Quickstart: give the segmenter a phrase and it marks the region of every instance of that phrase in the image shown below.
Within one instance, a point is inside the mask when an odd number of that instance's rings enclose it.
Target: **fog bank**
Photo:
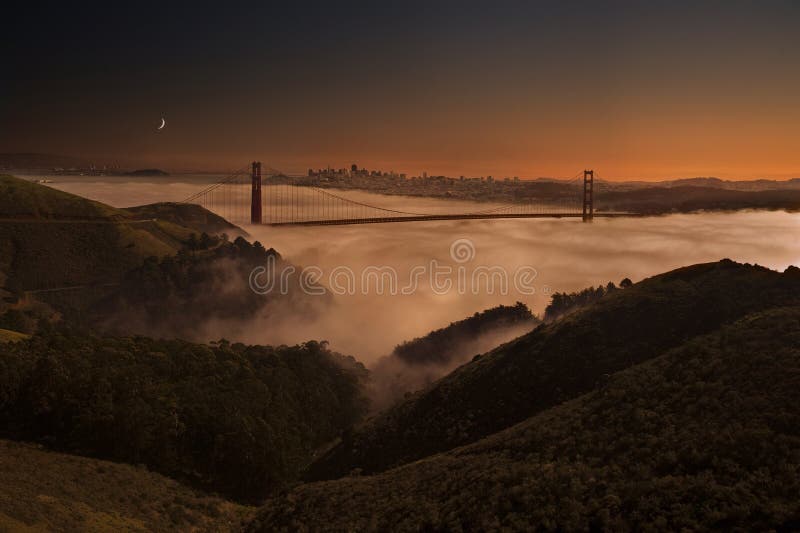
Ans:
[[[284,258],[295,265],[320,267],[322,284],[328,284],[330,274],[338,267],[350,269],[358,278],[368,267],[388,267],[396,271],[401,287],[407,284],[415,267],[429,268],[433,259],[441,266],[464,267],[468,275],[479,267],[501,267],[510,277],[521,267],[535,268],[534,294],[520,294],[511,282],[507,294],[487,291],[482,285],[476,293],[453,290],[440,294],[424,281],[410,294],[377,294],[374,288],[358,286],[355,294],[336,295],[330,310],[318,318],[270,313],[271,318],[237,326],[237,340],[269,344],[302,342],[309,339],[328,340],[335,350],[351,354],[368,363],[390,352],[395,345],[487,308],[520,300],[540,315],[554,291],[572,291],[629,277],[634,281],[684,265],[728,258],[781,270],[792,264],[800,264],[800,216],[783,212],[742,212],[733,214],[720,213],[628,219],[598,219],[587,225],[576,219],[491,220],[445,221],[322,227],[243,227],[256,239],[280,252]],[[202,188],[206,183],[134,181],[109,179],[101,183],[73,178],[54,184],[57,188],[119,206],[180,199]],[[433,209],[453,212],[465,207],[468,203],[345,192],[348,197],[386,207],[429,212]],[[462,238],[474,244],[474,256],[460,264],[451,255],[451,243]],[[208,335],[231,337],[223,331],[211,331]],[[486,204],[472,204],[473,210]]]

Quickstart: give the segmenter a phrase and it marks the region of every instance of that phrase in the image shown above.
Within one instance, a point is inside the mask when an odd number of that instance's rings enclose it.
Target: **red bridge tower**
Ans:
[[[261,187],[262,183],[261,176],[261,162],[252,162],[252,181],[251,204],[251,224],[262,224],[262,200]]]
[[[593,219],[593,170],[584,170],[583,195],[583,203],[582,218],[583,222],[591,222]]]

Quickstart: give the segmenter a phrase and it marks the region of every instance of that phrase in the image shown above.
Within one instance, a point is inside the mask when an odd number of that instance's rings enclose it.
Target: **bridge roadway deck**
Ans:
[[[535,214],[466,214],[444,215],[430,215],[387,217],[317,220],[282,222],[265,222],[264,225],[275,226],[311,226],[334,225],[369,224],[425,221],[462,220],[516,219],[525,218],[582,218],[582,213],[537,213]],[[612,218],[641,217],[646,215],[635,213],[604,212],[606,213],[594,213],[593,218]]]

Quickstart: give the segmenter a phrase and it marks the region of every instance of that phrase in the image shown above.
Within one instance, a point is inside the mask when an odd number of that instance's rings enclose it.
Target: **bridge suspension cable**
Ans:
[[[262,177],[260,163],[253,163],[252,175],[247,173],[247,167],[240,169],[185,199],[184,203],[197,203],[235,223],[258,223],[270,225],[310,225],[355,224],[421,220],[557,217],[585,217],[587,177],[592,171],[582,171],[571,178],[538,181],[520,189],[518,182],[500,181],[482,181],[479,186],[491,189],[513,199],[521,192],[528,196],[510,202],[481,209],[442,210],[438,212],[407,210],[390,205],[374,205],[361,199],[346,198],[347,190],[334,189],[335,183],[329,184],[330,189],[311,176],[291,176],[280,172]],[[393,195],[392,198],[410,198],[409,196]],[[452,203],[457,207],[464,204]]]
[[[232,182],[238,178],[240,178],[247,172],[247,167],[244,167],[223,178],[219,181],[192,195],[183,200],[181,203],[192,203],[199,198],[223,186]]]

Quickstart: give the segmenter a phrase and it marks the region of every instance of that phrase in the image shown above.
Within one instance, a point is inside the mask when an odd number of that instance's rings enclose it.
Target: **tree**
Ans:
[[[186,244],[187,248],[192,251],[198,250],[199,246],[199,245],[196,234],[192,233],[189,238]]]
[[[200,249],[209,249],[214,243],[213,239],[206,232],[202,232],[200,239],[199,244]]]

